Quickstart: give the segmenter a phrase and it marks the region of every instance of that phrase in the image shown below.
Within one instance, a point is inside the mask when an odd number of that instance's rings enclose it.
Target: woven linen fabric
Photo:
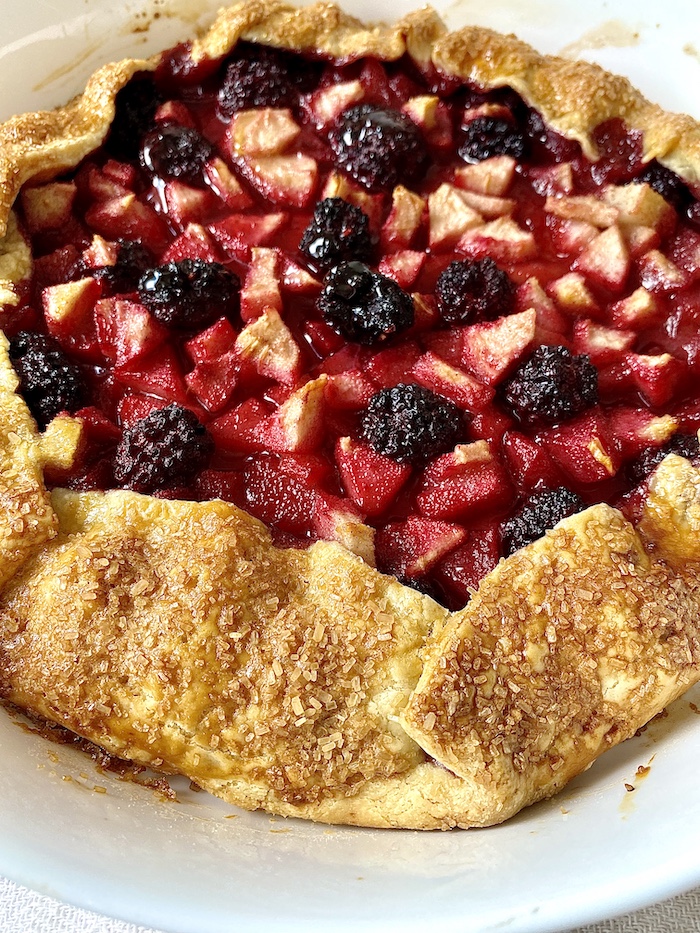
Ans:
[[[155,930],[107,918],[91,912],[66,905],[4,879],[0,879],[0,932],[5,933],[160,933]],[[686,894],[627,916],[583,927],[565,933],[700,933],[700,888]]]

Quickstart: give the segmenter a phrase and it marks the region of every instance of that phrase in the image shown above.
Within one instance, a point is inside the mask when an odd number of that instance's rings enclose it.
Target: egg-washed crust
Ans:
[[[39,433],[19,396],[4,337],[0,340],[0,691],[6,699],[62,724],[113,753],[167,772],[179,772],[238,806],[329,822],[423,829],[490,825],[555,792],[611,745],[631,735],[700,677],[700,472],[678,456],[667,457],[654,475],[638,531],[618,512],[601,504],[563,521],[543,538],[498,564],[463,611],[452,615],[428,598],[377,572],[337,545],[320,541],[306,551],[276,549],[263,525],[227,502],[169,502],[122,491],[106,493],[45,492],[43,470],[65,468],[80,437],[73,418]],[[664,114],[629,85],[592,65],[540,56],[519,40],[474,27],[449,34],[431,10],[418,11],[393,26],[367,28],[329,4],[297,9],[273,2],[251,2],[226,11],[192,49],[196,58],[226,55],[240,37],[343,59],[369,54],[389,60],[408,54],[485,87],[511,85],[557,130],[578,140],[593,158],[592,129],[614,115],[643,132],[645,159],[657,158],[693,184],[700,179],[700,128],[691,118]],[[83,95],[61,110],[17,117],[0,127],[0,225],[10,221],[0,248],[0,298],[26,275],[26,248],[9,211],[23,182],[51,177],[75,165],[102,141],[113,117],[115,94],[135,72],[156,68],[158,57],[106,66],[91,78]]]

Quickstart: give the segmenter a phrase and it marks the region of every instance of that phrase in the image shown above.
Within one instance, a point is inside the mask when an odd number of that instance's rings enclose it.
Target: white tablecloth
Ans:
[[[153,930],[103,917],[88,911],[77,909],[36,893],[5,879],[0,879],[0,933],[158,933]],[[627,916],[578,929],[571,933],[700,933],[700,888],[689,893]]]

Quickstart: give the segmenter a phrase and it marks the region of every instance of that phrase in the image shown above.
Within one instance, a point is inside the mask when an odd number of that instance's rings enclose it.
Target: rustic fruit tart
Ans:
[[[700,151],[698,125],[654,109],[625,83],[588,65],[541,58],[519,42],[476,29],[450,34],[425,10],[390,28],[368,30],[330,6],[299,10],[258,2],[226,12],[207,36],[149,61],[110,66],[94,78],[83,97],[60,112],[18,118],[0,129],[0,178],[8,224],[0,255],[0,322],[9,341],[5,380],[7,441],[4,459],[12,544],[3,573],[4,694],[124,756],[186,775],[236,803],[331,821],[425,827],[492,823],[553,792],[611,743],[626,737],[700,676],[698,561],[700,557],[700,205],[696,197]],[[32,506],[16,504],[18,472],[32,476]]]

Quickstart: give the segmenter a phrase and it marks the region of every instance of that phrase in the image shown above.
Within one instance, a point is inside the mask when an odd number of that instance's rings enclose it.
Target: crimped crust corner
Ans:
[[[128,60],[103,66],[89,80],[83,93],[63,107],[54,110],[21,114],[0,125],[0,235],[5,233],[8,215],[22,185],[31,179],[39,181],[52,177],[74,166],[90,152],[99,146],[107,132],[114,115],[114,100],[118,92],[137,71],[155,69],[158,57],[148,60]]]

